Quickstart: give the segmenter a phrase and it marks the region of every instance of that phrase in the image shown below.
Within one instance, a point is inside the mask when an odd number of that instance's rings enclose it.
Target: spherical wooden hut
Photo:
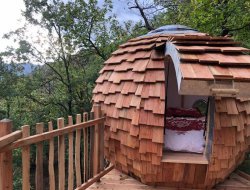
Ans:
[[[104,64],[99,77],[96,81],[96,86],[93,91],[93,102],[100,105],[107,117],[105,125],[105,156],[121,171],[131,175],[146,184],[174,187],[199,188],[209,188],[222,181],[244,160],[245,155],[250,148],[250,61],[249,50],[238,45],[240,44],[227,37],[213,37],[207,34],[198,32],[190,28],[179,25],[169,25],[157,29],[147,34],[130,40],[126,43],[121,45]],[[203,113],[203,120],[196,113]]]

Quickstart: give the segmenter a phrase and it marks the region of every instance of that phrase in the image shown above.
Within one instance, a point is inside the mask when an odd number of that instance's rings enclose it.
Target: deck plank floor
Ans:
[[[88,188],[88,190],[177,190],[177,188],[158,187],[154,187],[145,185],[134,179],[133,178],[126,175],[115,169],[113,169],[113,170],[101,178],[101,182],[97,182]],[[250,188],[250,181],[242,177],[235,173],[233,173],[224,183],[218,184],[214,190],[249,190]]]

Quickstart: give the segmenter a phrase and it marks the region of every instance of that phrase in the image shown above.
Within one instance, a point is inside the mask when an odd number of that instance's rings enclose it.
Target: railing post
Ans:
[[[100,129],[97,123],[94,128],[94,145],[93,150],[94,148],[93,152],[94,156],[93,154],[93,174],[94,176],[98,174],[100,170],[100,150],[99,152],[100,146]],[[100,105],[95,105],[93,106],[94,114],[94,118],[96,119],[101,117],[101,109]]]
[[[12,159],[12,151],[5,151],[7,152],[0,153],[0,189],[3,190],[13,190],[13,178]],[[0,121],[0,137],[4,136],[11,133],[12,131],[12,121],[7,119],[5,119]]]
[[[104,122],[103,122],[99,124],[99,128],[100,136],[99,135],[100,141],[99,153],[100,159],[99,157],[100,163],[100,171],[103,171],[105,166],[104,165]],[[104,115],[102,111],[101,112],[101,117],[105,116]]]

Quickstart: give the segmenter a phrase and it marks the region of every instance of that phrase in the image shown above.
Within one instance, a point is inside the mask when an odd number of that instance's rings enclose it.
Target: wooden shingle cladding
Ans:
[[[249,51],[244,48],[236,47],[236,43],[229,38],[215,37],[214,38],[202,33],[195,33],[188,35],[183,35],[179,34],[174,36],[162,35],[146,36],[133,39],[120,46],[105,63],[96,82],[96,86],[93,91],[93,102],[100,104],[107,117],[105,128],[105,155],[117,168],[126,173],[130,174],[143,182],[149,184],[157,184],[178,187],[201,188],[205,186],[211,186],[222,180],[243,160],[245,153],[249,148],[250,142],[250,101],[247,99],[225,98],[216,99],[215,104],[215,117],[214,140],[212,146],[212,150],[211,159],[208,165],[196,164],[174,163],[165,163],[161,162],[163,153],[165,98],[165,88],[164,61],[165,47],[166,41],[170,41],[175,44],[177,51],[185,54],[187,59],[187,53],[194,54],[198,52],[207,53],[213,52],[220,53],[229,52],[238,53]],[[207,63],[196,63],[194,71],[195,75],[200,75],[209,82],[214,76],[212,72],[208,73],[202,69],[201,73],[195,72],[197,67],[212,67],[218,72],[217,65]],[[185,71],[195,63],[184,62],[182,71]],[[233,76],[240,76],[236,69]],[[187,76],[192,76],[192,72],[187,72]],[[239,67],[239,72],[247,72],[247,69],[242,71]],[[167,88],[171,91],[171,85]]]
[[[182,43],[179,41],[168,41],[166,44],[166,55],[170,56],[174,63],[178,85],[179,94],[200,95],[215,95],[215,92],[219,92],[224,95],[228,94],[229,98],[233,94],[238,97],[243,97],[241,96],[250,97],[250,58],[249,54],[250,50],[246,48],[236,46],[232,46],[231,41],[222,41],[216,43],[210,39],[211,40],[203,41],[204,44],[198,45],[196,41],[187,43],[187,41]],[[224,89],[224,94],[222,93]]]

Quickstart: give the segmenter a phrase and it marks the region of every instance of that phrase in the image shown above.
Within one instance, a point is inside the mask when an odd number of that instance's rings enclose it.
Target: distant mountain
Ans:
[[[40,65],[36,65],[31,63],[20,63],[16,64],[17,67],[18,65],[18,70],[16,71],[17,73],[15,74],[20,75],[28,75],[32,73],[37,67],[40,67]],[[8,70],[14,69],[12,67],[14,66],[15,67],[15,63],[14,65],[2,63],[5,65],[6,65]]]
[[[23,72],[24,75],[28,75],[28,74],[32,73],[32,71],[38,66],[30,63],[23,63],[22,65],[24,69]]]

